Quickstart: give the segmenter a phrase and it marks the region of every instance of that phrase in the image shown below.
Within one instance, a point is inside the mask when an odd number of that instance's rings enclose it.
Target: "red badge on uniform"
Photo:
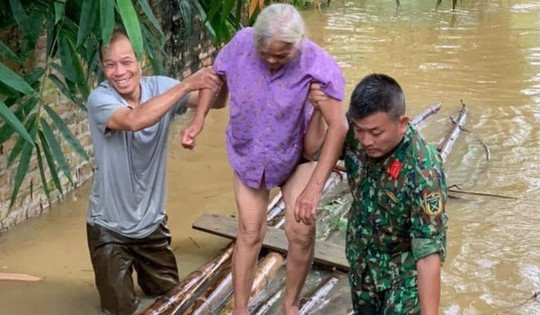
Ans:
[[[403,165],[401,164],[399,160],[395,159],[394,159],[390,165],[388,172],[393,179],[397,179],[397,177],[398,177]]]

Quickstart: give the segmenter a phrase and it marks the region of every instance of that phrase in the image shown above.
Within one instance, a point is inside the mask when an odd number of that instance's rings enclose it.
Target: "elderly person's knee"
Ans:
[[[264,238],[265,231],[265,227],[255,224],[242,224],[240,223],[238,227],[237,234],[237,241],[245,245],[251,246],[255,246],[261,244]]]
[[[302,223],[294,223],[292,224],[286,224],[285,229],[286,236],[290,244],[304,248],[308,249],[314,244],[315,238],[315,225],[305,225]]]

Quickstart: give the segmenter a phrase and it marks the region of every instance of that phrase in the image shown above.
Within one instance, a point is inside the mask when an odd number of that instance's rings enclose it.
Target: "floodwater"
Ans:
[[[513,196],[515,200],[459,194],[460,199],[451,199],[449,205],[448,256],[443,268],[441,314],[540,314],[540,299],[532,297],[540,288],[540,210],[540,169],[537,158],[540,154],[540,4],[534,1],[462,1],[454,13],[450,8],[450,1],[444,1],[439,9],[435,10],[435,0],[405,0],[398,11],[393,1],[336,1],[321,12],[309,10],[303,12],[312,39],[336,57],[347,78],[347,95],[364,75],[373,72],[388,73],[400,82],[406,94],[409,114],[413,115],[431,103],[442,102],[442,110],[428,121],[422,131],[430,141],[437,143],[460,106],[460,98],[470,109],[467,130],[456,144],[446,164],[449,184],[458,184],[463,190]],[[98,301],[86,245],[84,223],[89,183],[46,214],[30,220],[0,235],[0,272],[27,273],[45,278],[37,283],[0,282],[0,314],[98,314]],[[168,210],[175,251],[180,265],[182,277],[213,257],[228,241],[190,229],[191,223],[202,213],[231,214],[235,212],[230,173],[225,153],[223,132],[227,117],[227,110],[210,113],[204,132],[194,152],[181,150],[177,143],[182,118],[172,129],[169,154],[169,188]],[[324,313],[343,314],[349,308],[347,298],[336,299],[325,308]],[[487,161],[480,139],[489,147],[491,160]],[[340,291],[347,291],[341,280]]]

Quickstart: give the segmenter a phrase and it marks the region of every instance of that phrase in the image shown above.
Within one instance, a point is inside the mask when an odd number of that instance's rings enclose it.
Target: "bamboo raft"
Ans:
[[[350,301],[346,273],[349,267],[344,254],[344,233],[343,229],[351,200],[346,182],[346,175],[342,170],[331,174],[325,186],[318,210],[316,248],[312,271],[308,279],[314,279],[309,287],[307,282],[305,289],[307,293],[300,300],[300,314],[313,314],[318,312],[331,311],[332,303],[349,305]],[[143,311],[143,315],[172,314],[231,314],[233,309],[231,262],[233,242],[219,255],[186,277],[182,282]],[[284,292],[283,279],[278,276],[284,274],[284,267],[287,248],[283,228],[284,216],[284,204],[279,193],[269,205],[267,216],[268,227],[252,289],[249,308],[251,314],[271,314],[280,308],[280,302]],[[216,215],[204,215],[193,224],[193,228],[234,240],[236,232],[236,220]],[[448,157],[467,119],[467,110],[464,103],[456,118],[451,120],[452,124],[437,148],[444,161]],[[423,127],[423,122],[440,110],[442,104],[432,104],[412,119],[411,123],[419,129]],[[351,307],[342,313],[352,314]],[[320,273],[327,276],[311,276],[315,273]],[[336,168],[343,170],[338,164]]]

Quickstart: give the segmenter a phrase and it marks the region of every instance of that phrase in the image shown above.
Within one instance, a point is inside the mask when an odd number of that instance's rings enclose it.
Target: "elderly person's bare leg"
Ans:
[[[298,314],[298,304],[300,292],[303,286],[310,268],[313,257],[315,237],[315,223],[307,225],[302,222],[295,221],[294,214],[294,207],[298,196],[304,189],[315,167],[316,163],[312,162],[308,162],[299,165],[286,183],[282,188],[284,201],[286,208],[286,220],[285,229],[288,242],[288,249],[286,269],[286,279],[285,296],[283,302],[283,311],[285,315],[289,315]]]
[[[240,181],[237,175],[235,175],[234,182],[234,188],[238,211],[238,221],[237,240],[235,244],[233,256],[233,279],[235,308],[233,314],[238,315],[249,314],[247,308],[251,291],[257,260],[262,244],[266,230],[266,218],[267,206],[269,202],[269,193],[266,189],[263,180],[260,189],[254,189],[250,188]]]

